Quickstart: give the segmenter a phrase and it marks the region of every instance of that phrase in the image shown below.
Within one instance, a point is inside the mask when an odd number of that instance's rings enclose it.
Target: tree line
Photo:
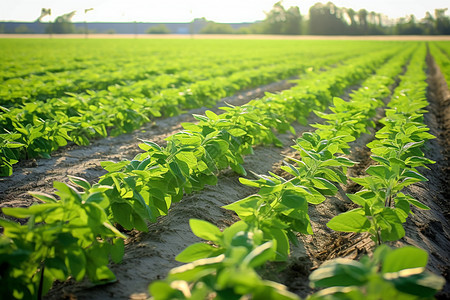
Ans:
[[[314,35],[428,35],[450,35],[450,18],[445,15],[447,8],[439,9],[435,9],[434,15],[427,11],[425,18],[419,20],[413,15],[408,16],[395,21],[379,13],[362,9],[356,11],[351,8],[338,7],[331,2],[325,4],[321,3],[317,3],[309,9],[309,19],[305,18],[301,15],[299,7],[294,6],[287,9],[282,5],[282,1],[275,3],[271,10],[266,13],[266,18],[261,22],[257,22],[246,28],[241,29],[237,32],[232,32],[230,27],[225,24],[212,23],[203,29],[203,33],[223,33],[224,30],[228,33],[278,34],[293,35],[307,34]]]
[[[267,13],[264,20],[236,29],[229,24],[218,23],[201,18],[194,19],[190,24],[190,34],[263,34],[286,35],[403,35],[450,35],[450,17],[446,16],[447,8],[435,9],[434,14],[427,12],[424,18],[418,19],[413,15],[399,19],[395,21],[379,13],[362,9],[356,11],[351,8],[338,7],[331,2],[325,4],[317,3],[311,7],[307,18],[302,15],[298,6],[293,6],[286,9],[280,1],[273,5],[272,9]],[[77,30],[71,20],[75,12],[70,13],[57,17],[54,22],[49,23],[46,28],[46,33],[76,33],[87,32],[88,28]],[[172,32],[163,24],[147,28],[146,33],[155,34],[167,34]],[[30,33],[29,29],[24,24],[16,29],[16,33]],[[0,34],[6,31],[0,27]],[[42,15],[37,22],[42,19]]]

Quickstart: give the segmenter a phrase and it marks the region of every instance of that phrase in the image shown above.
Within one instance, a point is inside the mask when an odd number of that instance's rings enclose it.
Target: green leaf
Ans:
[[[197,159],[194,154],[193,152],[189,151],[181,151],[183,152],[179,152],[176,156],[177,159],[184,162],[188,165],[190,169],[194,169],[197,165]],[[188,174],[190,173],[186,172],[184,172]]]
[[[203,239],[212,241],[218,243],[220,243],[221,239],[223,235],[219,228],[214,225],[213,224],[203,220],[197,219],[190,219],[189,222],[192,232],[197,236]]]
[[[337,157],[334,159],[342,165],[342,166],[351,167],[357,163],[353,161],[352,161],[349,159],[345,157]]]
[[[289,239],[288,238],[285,231],[278,228],[273,227],[266,231],[265,230],[266,233],[276,240],[276,260],[279,261],[286,261],[289,255],[290,251]]]
[[[155,300],[179,299],[183,299],[190,292],[188,283],[184,281],[177,281],[170,284],[166,282],[162,281],[155,281],[150,284],[149,288],[149,292]],[[181,286],[181,283],[184,283],[183,289],[179,288],[179,289],[175,288]],[[187,291],[184,295],[182,291]]]
[[[403,172],[402,176],[407,177],[409,177],[417,179],[421,181],[428,181],[428,179],[419,173],[415,171],[410,170],[406,170],[408,171]]]
[[[222,264],[226,256],[222,254],[216,257],[200,259],[188,264],[175,268],[171,269],[168,276],[169,280],[181,280],[192,281],[216,272],[217,268]]]
[[[259,203],[262,199],[262,197],[258,195],[252,195],[248,197],[237,201],[231,204],[224,206],[223,207],[223,208],[234,211],[238,214],[238,216],[242,218],[253,215],[258,207]]]
[[[73,183],[81,187],[85,190],[89,190],[91,187],[91,186],[88,181],[80,177],[79,177],[68,175],[69,180]]]
[[[241,220],[241,221],[236,222],[229,227],[227,228],[223,231],[223,235],[224,247],[228,247],[232,243],[233,239],[237,233],[243,231],[247,231],[249,226],[248,224]]]
[[[329,181],[323,178],[317,177],[316,177],[310,181],[312,182],[314,187],[317,189],[328,191],[330,191],[327,193],[323,193],[327,195],[330,194],[335,194],[338,190],[336,186]]]
[[[359,208],[341,214],[336,216],[330,220],[327,224],[329,228],[337,231],[350,232],[367,232],[371,226],[370,222],[366,216],[364,216],[364,210]]]
[[[306,209],[307,211],[307,202],[305,196],[293,190],[289,189],[284,191],[281,197],[281,204],[285,205],[287,207],[297,209]]]
[[[393,175],[395,175],[389,168],[389,167],[381,165],[377,165],[375,166],[371,166],[366,169],[366,173],[370,175],[381,179],[384,180],[390,179]]]
[[[111,204],[111,209],[113,214],[114,220],[114,221],[118,223],[125,228],[125,229],[130,230],[134,228],[134,225],[132,219],[133,208],[127,203],[120,203],[116,202]]]
[[[424,271],[424,268],[413,268],[409,269],[405,269],[398,272],[390,273],[385,273],[383,277],[386,281],[392,282],[396,289],[404,293],[417,296],[423,298],[427,298],[431,297],[435,295],[437,291],[441,290],[445,284],[445,280],[443,277]]]
[[[383,157],[375,155],[371,155],[371,157],[373,160],[378,162],[386,166],[389,166],[390,164],[389,160],[388,160]]]
[[[208,122],[210,120],[206,117],[201,115],[195,114],[193,114],[193,116],[196,120]]]
[[[29,194],[35,198],[40,200],[44,202],[56,203],[54,202],[58,201],[52,196],[44,193],[38,192],[28,192]]]
[[[381,213],[376,215],[377,221],[381,228],[381,237],[383,241],[395,241],[401,239],[405,235],[405,231],[403,227],[402,223],[397,214],[393,209],[389,208],[385,208]]]
[[[75,280],[79,281],[83,279],[86,273],[86,261],[85,254],[79,249],[72,249],[66,253],[65,262],[66,266],[67,265],[72,276]]]
[[[244,135],[248,133],[244,130],[239,128],[232,128],[234,129],[230,129],[228,132],[232,135],[236,137],[239,137]]]
[[[153,149],[157,151],[162,151],[161,147],[157,144],[154,142],[146,140],[140,140],[144,143],[139,145],[139,146],[142,150],[147,151],[150,149]]]
[[[407,201],[411,204],[421,209],[427,210],[431,210],[429,209],[431,208],[426,205],[420,202],[412,197],[407,197]]]
[[[328,261],[323,264],[309,276],[310,283],[313,288],[318,287],[347,286],[362,286],[368,281],[368,277],[370,273],[370,270],[366,269],[364,265],[359,262],[343,258],[339,258],[329,261]]]
[[[265,263],[269,260],[273,259],[274,256],[274,252],[273,245],[272,241],[268,241],[252,250],[245,258],[242,264],[245,265],[249,266],[251,268],[255,268],[260,266]]]
[[[106,170],[111,173],[120,171],[121,170],[130,163],[126,159],[125,161],[117,162],[119,163],[105,161],[100,163],[101,167],[102,167]]]
[[[350,200],[356,204],[360,205],[360,206],[364,207],[365,203],[366,203],[366,200],[362,197],[358,195],[354,194],[346,194]]]
[[[217,248],[215,248],[211,245],[203,243],[197,243],[190,245],[174,258],[178,261],[185,263],[192,262],[196,260],[210,257],[211,255],[212,254],[217,252]]]
[[[11,148],[19,148],[25,146],[25,144],[16,142],[8,142],[6,145],[6,147]]]
[[[16,218],[27,218],[34,215],[38,215],[42,213],[46,213],[48,210],[50,214],[50,211],[61,206],[60,203],[56,202],[57,203],[49,203],[33,205],[27,208],[16,207],[14,208],[10,207],[6,207],[2,208],[2,212],[6,215],[12,216]]]
[[[382,273],[386,273],[397,272],[406,269],[422,267],[426,267],[428,259],[428,255],[426,251],[412,246],[407,246],[400,248],[396,249],[391,252],[385,257],[382,267]]]
[[[122,260],[124,253],[125,247],[124,243],[124,239],[120,238],[116,238],[118,239],[115,239],[113,244],[111,247],[111,259],[116,263],[120,263]]]
[[[216,114],[213,112],[209,110],[207,110],[206,112],[205,110],[205,115],[210,119],[216,121],[219,119],[217,115],[218,114]]]

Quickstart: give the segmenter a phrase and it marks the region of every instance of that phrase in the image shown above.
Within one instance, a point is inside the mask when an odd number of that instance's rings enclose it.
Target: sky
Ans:
[[[157,1],[153,0],[0,0],[0,21],[35,21],[39,16],[42,8],[50,8],[53,15],[43,18],[43,22],[53,21],[57,16],[76,10],[77,12],[72,19],[73,22],[178,22],[189,22],[193,19],[203,17],[209,20],[228,23],[239,22],[252,22],[265,19],[265,12],[269,12],[276,0],[161,0]],[[393,19],[413,14],[419,19],[425,16],[426,10],[433,14],[435,8],[448,8],[450,2],[446,0],[373,0],[369,1],[355,0],[333,0],[335,6],[351,8],[358,10],[363,8],[383,14]],[[282,0],[285,9],[291,6],[299,6],[302,15],[307,15],[309,8],[318,0]],[[94,9],[85,13],[85,9]],[[330,0],[324,0],[323,4]]]

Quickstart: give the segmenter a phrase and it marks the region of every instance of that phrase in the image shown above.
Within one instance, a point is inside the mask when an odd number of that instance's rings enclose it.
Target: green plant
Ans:
[[[402,225],[411,212],[410,206],[413,205],[421,209],[430,209],[412,197],[401,192],[406,187],[414,183],[428,180],[415,169],[434,162],[424,157],[421,147],[428,140],[435,137],[426,131],[430,130],[423,124],[423,109],[427,104],[424,95],[426,87],[423,60],[425,53],[423,46],[415,52],[408,69],[399,86],[395,91],[386,113],[386,117],[381,121],[385,126],[376,133],[376,139],[367,145],[374,154],[370,157],[379,164],[371,166],[365,171],[369,176],[358,178],[350,178],[365,189],[347,197],[362,208],[357,208],[334,217],[327,225],[330,229],[347,232],[369,232],[373,240],[380,244],[384,241],[393,241],[402,238],[405,233]]]
[[[0,218],[0,224],[3,228],[3,233],[0,238],[0,258],[2,283],[0,289],[2,296],[9,298],[26,299],[39,299],[46,294],[55,280],[65,281],[70,275],[77,280],[81,280],[87,275],[93,283],[98,284],[115,281],[115,276],[107,267],[110,256],[114,261],[119,262],[123,256],[125,236],[112,226],[108,220],[103,208],[107,200],[104,193],[109,187],[98,185],[91,186],[88,182],[80,178],[72,177],[71,181],[84,189],[81,193],[71,186],[58,182],[54,182],[59,200],[50,195],[39,193],[32,193],[33,196],[44,203],[26,208],[3,208],[2,212],[6,215],[19,219],[28,218],[26,225]]]
[[[8,133],[6,134],[0,134],[0,152],[1,156],[0,167],[0,176],[10,176],[13,171],[13,165],[17,163],[19,155],[18,150],[26,145],[19,142],[21,135],[17,133]]]
[[[309,276],[310,283],[313,288],[326,288],[308,297],[309,300],[334,299],[423,299],[430,299],[445,285],[445,279],[430,272],[426,271],[428,256],[427,252],[419,248],[408,246],[396,249],[392,249],[385,245],[381,245],[374,252],[372,258],[365,256],[358,261],[340,258],[325,262]]]
[[[222,232],[212,224],[202,220],[190,219],[190,225],[193,233],[199,237],[213,242],[215,246],[203,243],[197,243],[189,246],[175,258],[179,261],[189,263],[171,270],[166,280],[153,282],[149,287],[149,291],[155,300],[172,299],[203,299],[213,297],[217,299],[240,299],[244,296],[251,295],[253,299],[299,299],[296,295],[288,292],[284,286],[271,281],[261,279],[255,269],[267,261],[275,258],[275,241],[265,241],[264,234],[261,230],[252,227],[241,221],[234,224]]]

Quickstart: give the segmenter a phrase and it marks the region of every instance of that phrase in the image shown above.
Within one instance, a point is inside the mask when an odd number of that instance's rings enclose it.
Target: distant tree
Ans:
[[[286,18],[285,25],[283,29],[283,34],[292,35],[298,35],[302,33],[301,24],[302,26],[302,17],[298,6],[294,6],[289,8],[286,12]]]
[[[171,32],[168,27],[164,24],[158,24],[160,25],[153,26],[148,28],[146,31],[147,34],[170,34]]]
[[[347,27],[349,26],[344,19],[345,14],[344,10],[337,7],[332,3],[328,2],[327,4],[317,3],[310,8],[309,33],[319,35],[334,35],[345,34],[347,31]]]
[[[280,34],[297,35],[302,33],[302,17],[299,9],[297,6],[291,7],[287,10],[285,9],[280,0],[280,2],[275,3],[271,10],[266,13],[266,18],[263,22],[263,32],[270,34]]]
[[[350,24],[348,30],[348,34],[354,35],[359,33],[358,30],[358,25],[355,19],[355,16],[358,14],[351,8],[346,8],[345,11],[347,15],[350,22]]]
[[[421,21],[421,27],[423,27],[424,33],[424,34],[429,35],[431,35],[436,34],[435,23],[435,21],[431,13],[427,11],[425,16]]]
[[[20,34],[26,34],[33,33],[33,31],[25,25],[21,25],[15,28],[15,33]]]
[[[368,32],[368,19],[367,21],[368,14],[367,10],[363,9],[360,9],[358,12],[358,17],[360,30],[362,34],[367,34]]]
[[[196,34],[200,32],[208,23],[207,19],[203,17],[201,18],[195,18],[190,24],[190,33],[192,34]]]
[[[36,21],[37,22],[41,22],[44,17],[50,15],[51,15],[51,9],[42,8],[41,13],[41,14]]]
[[[264,21],[258,21],[260,22],[256,22],[250,25],[248,28],[251,34],[263,34],[267,33],[266,30],[266,25]]]
[[[64,34],[76,33],[76,30],[74,25],[71,21],[72,17],[75,15],[76,11],[72,11],[71,13],[65,14],[56,18],[54,22],[49,24],[49,28],[46,29],[47,33]]]
[[[380,35],[385,34],[385,32],[381,24],[381,20],[382,18],[381,14],[379,14],[373,11],[371,11],[368,15],[368,23],[367,28],[368,26],[367,33],[367,34],[372,35]]]
[[[419,35],[423,34],[424,29],[417,24],[417,23],[414,15],[409,15],[409,20],[405,18],[401,18],[397,24],[396,25],[396,30],[395,32],[400,35]]]
[[[283,28],[286,21],[286,13],[285,9],[282,5],[281,1],[275,3],[270,11],[266,13],[266,18],[264,22],[266,27],[265,32],[271,34],[282,34]]]
[[[240,34],[251,34],[255,32],[252,32],[251,26],[246,26],[244,27],[240,27],[239,29],[235,30],[235,32],[233,33]]]
[[[233,33],[233,29],[230,24],[228,24],[216,23],[211,21],[204,27],[200,30],[201,35],[202,34],[231,34]]]
[[[450,18],[447,16],[445,16],[445,12],[449,9],[446,8],[442,9],[435,9],[435,26],[437,34],[445,35],[449,35],[450,33]]]

